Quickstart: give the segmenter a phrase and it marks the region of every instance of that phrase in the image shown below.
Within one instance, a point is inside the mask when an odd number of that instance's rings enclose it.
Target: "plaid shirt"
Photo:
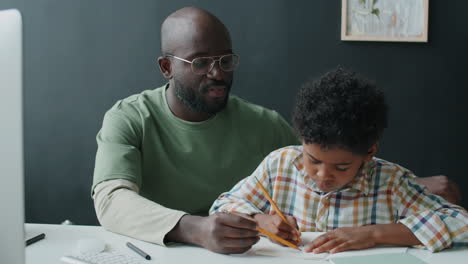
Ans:
[[[432,251],[438,251],[451,246],[468,246],[468,213],[461,207],[449,203],[441,197],[426,193],[424,188],[414,182],[415,175],[408,170],[396,164],[376,158],[365,164],[355,178],[348,184],[339,190],[327,193],[321,192],[313,180],[307,176],[304,166],[302,151],[302,146],[290,146],[275,151],[268,155],[251,176],[246,178],[237,184],[228,192],[221,194],[211,207],[210,214],[219,211],[235,211],[248,214],[260,213],[271,214],[273,210],[268,201],[256,185],[255,177],[260,181],[283,213],[294,216],[297,221],[300,231],[308,231],[325,232],[341,227],[352,227],[376,224],[400,223],[409,228],[425,247]]]

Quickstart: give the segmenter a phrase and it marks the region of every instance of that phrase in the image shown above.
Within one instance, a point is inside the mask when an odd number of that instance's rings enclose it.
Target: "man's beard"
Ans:
[[[223,82],[214,82],[202,87],[198,91],[185,86],[180,82],[176,79],[174,79],[174,89],[176,97],[186,106],[195,112],[204,113],[208,114],[213,115],[223,110],[226,106],[228,101],[231,84]],[[204,97],[208,92],[209,87],[213,85],[225,85],[226,89],[225,93],[226,95],[223,101],[210,103],[206,102]]]

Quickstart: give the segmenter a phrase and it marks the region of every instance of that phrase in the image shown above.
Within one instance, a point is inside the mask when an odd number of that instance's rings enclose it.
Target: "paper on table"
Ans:
[[[268,240],[268,238],[262,237],[260,241],[249,250],[249,251],[244,254],[249,255],[262,255],[266,256],[289,257],[304,259],[319,260],[324,260],[333,257],[358,256],[364,255],[368,255],[390,253],[405,253],[408,249],[405,247],[381,247],[362,250],[342,252],[333,254],[323,253],[320,254],[308,253],[279,245],[275,244]],[[304,245],[306,245],[312,241],[317,237],[324,233],[316,232],[303,232],[301,237]]]
[[[408,253],[392,253],[390,254],[385,254],[371,255],[361,256],[330,258],[330,262],[334,264],[372,264],[376,263],[383,264],[396,264],[394,263],[403,264],[427,264],[417,257]]]

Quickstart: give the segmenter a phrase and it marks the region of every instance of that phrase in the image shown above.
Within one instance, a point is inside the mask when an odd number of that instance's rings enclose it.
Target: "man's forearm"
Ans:
[[[109,180],[111,181],[101,183],[95,188],[94,201],[97,216],[102,226],[111,231],[135,238],[141,240],[158,244],[164,245],[164,238],[168,232],[174,228],[182,216],[187,213],[166,208],[143,197],[137,193],[138,189],[133,183],[123,180]]]

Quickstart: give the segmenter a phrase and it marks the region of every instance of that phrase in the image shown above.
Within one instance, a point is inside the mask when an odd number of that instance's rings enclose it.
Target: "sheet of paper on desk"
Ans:
[[[290,248],[275,244],[270,241],[266,238],[262,237],[260,241],[247,252],[243,254],[248,255],[260,255],[269,256],[301,258],[302,259],[321,260],[328,259],[332,257],[358,256],[365,255],[369,255],[389,253],[405,253],[408,249],[404,247],[382,247],[363,250],[355,251],[350,251],[333,254],[324,253],[320,254],[307,253]],[[302,240],[304,245],[308,244],[323,233],[307,232],[302,232]]]
[[[330,262],[334,264],[372,264],[376,263],[383,264],[396,264],[394,263],[403,264],[427,264],[425,262],[415,256],[408,253],[399,253],[395,254],[383,254],[363,256],[343,257],[334,258],[336,257],[330,258]]]

